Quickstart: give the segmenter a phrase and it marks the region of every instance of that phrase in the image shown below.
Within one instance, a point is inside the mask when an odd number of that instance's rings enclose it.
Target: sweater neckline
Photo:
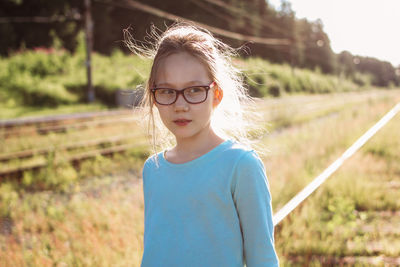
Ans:
[[[159,157],[163,163],[167,165],[175,168],[186,167],[193,164],[196,164],[217,153],[225,147],[231,144],[232,144],[233,141],[228,139],[223,142],[204,154],[194,159],[187,162],[181,163],[173,163],[169,161],[165,158],[165,152],[168,150],[161,151]]]

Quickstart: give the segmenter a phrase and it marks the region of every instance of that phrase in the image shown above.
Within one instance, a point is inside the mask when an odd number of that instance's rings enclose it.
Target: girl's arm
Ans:
[[[236,166],[236,170],[234,178],[235,183],[233,196],[236,206],[241,226],[244,245],[244,254],[247,267],[264,266],[279,266],[278,260],[274,246],[274,234],[272,218],[271,196],[269,191],[269,187],[263,163],[254,151],[250,151],[243,155]]]

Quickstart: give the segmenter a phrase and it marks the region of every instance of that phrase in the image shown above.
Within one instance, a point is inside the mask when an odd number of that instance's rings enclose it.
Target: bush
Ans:
[[[251,95],[259,97],[270,95],[273,96],[280,96],[283,91],[290,93],[297,93],[301,92],[312,93],[327,93],[341,91],[352,91],[360,89],[359,84],[368,84],[368,76],[360,74],[357,74],[358,83],[352,81],[347,79],[340,79],[336,76],[333,75],[323,74],[319,71],[314,71],[307,69],[303,69],[293,68],[286,64],[272,64],[265,60],[257,58],[250,58],[240,62],[241,67],[245,73],[245,81],[248,85]]]
[[[268,94],[275,97],[280,97],[282,93],[282,91],[281,86],[279,82],[273,81],[275,82],[271,82],[268,87]]]
[[[87,101],[87,93],[85,61],[84,54],[79,50],[77,54],[72,54],[59,50],[46,50],[41,49],[34,51],[24,51],[5,59],[0,59],[0,86],[1,90],[0,101],[4,103],[10,98],[15,99],[17,105],[46,107],[54,107],[67,104],[83,103]],[[93,53],[93,84],[96,97],[101,102],[111,106],[115,105],[115,94],[118,89],[134,88],[143,83],[147,77],[144,73],[148,73],[149,66],[149,61],[130,56],[126,56],[121,52],[114,52],[111,57],[108,57]]]
[[[44,77],[52,75],[59,75],[63,73],[65,61],[70,58],[70,54],[61,50],[57,51],[50,49],[38,49],[35,51],[26,51],[15,55],[11,57],[8,66],[9,72],[12,74],[22,73],[27,72],[34,76]]]
[[[3,217],[9,217],[10,213],[18,199],[18,194],[14,189],[12,185],[8,183],[2,183],[0,186],[0,218]]]
[[[249,91],[249,95],[253,97],[262,97],[266,95],[265,92],[265,88],[266,86],[263,80],[264,77],[263,77],[259,75],[251,75],[254,77],[245,76],[245,82],[247,85]]]
[[[60,84],[50,79],[42,79],[38,77],[32,76],[25,72],[18,76],[17,75],[10,77],[7,86],[9,95],[13,96],[21,105],[38,106],[42,107],[47,106],[54,107],[63,104],[68,104],[75,103],[79,100],[77,96],[69,92]]]

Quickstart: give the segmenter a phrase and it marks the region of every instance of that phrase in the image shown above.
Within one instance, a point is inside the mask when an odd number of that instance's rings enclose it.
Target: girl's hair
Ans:
[[[258,135],[257,123],[254,121],[260,118],[255,110],[255,104],[252,98],[248,94],[247,90],[244,86],[242,74],[232,65],[232,57],[237,55],[237,51],[213,37],[209,31],[187,23],[176,23],[165,30],[164,34],[159,35],[153,26],[148,38],[153,41],[148,46],[140,45],[133,39],[128,30],[124,30],[125,38],[125,43],[131,51],[140,56],[144,56],[153,59],[150,75],[146,84],[143,100],[141,104],[141,108],[145,113],[146,117],[148,134],[152,137],[152,146],[155,153],[159,149],[164,149],[174,143],[174,138],[162,124],[150,90],[155,84],[155,76],[161,61],[173,53],[186,52],[195,57],[204,64],[211,77],[223,91],[223,98],[221,102],[214,111],[211,120],[211,125],[214,131],[223,138],[227,138],[235,140],[250,147],[254,147],[254,137]]]

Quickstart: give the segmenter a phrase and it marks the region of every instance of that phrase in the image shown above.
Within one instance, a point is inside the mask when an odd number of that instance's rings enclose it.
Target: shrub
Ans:
[[[64,67],[65,62],[70,58],[70,54],[61,50],[56,51],[52,50],[47,51],[43,49],[34,51],[28,51],[14,55],[15,56],[10,57],[10,60],[8,64],[8,68],[10,73],[20,73],[27,72],[34,76],[44,77],[52,75],[59,75],[63,73]]]
[[[12,209],[18,199],[18,194],[14,189],[12,185],[8,183],[2,183],[0,186],[0,217],[9,217]]]
[[[77,96],[69,92],[60,84],[56,82],[51,79],[42,79],[38,77],[32,76],[25,72],[20,75],[16,75],[11,77],[8,83],[8,93],[16,99],[18,103],[23,105],[36,106],[56,106],[62,104],[68,104],[75,103],[79,100]]]
[[[275,97],[280,97],[282,94],[282,89],[280,83],[276,81],[272,81],[268,86],[268,94]]]

